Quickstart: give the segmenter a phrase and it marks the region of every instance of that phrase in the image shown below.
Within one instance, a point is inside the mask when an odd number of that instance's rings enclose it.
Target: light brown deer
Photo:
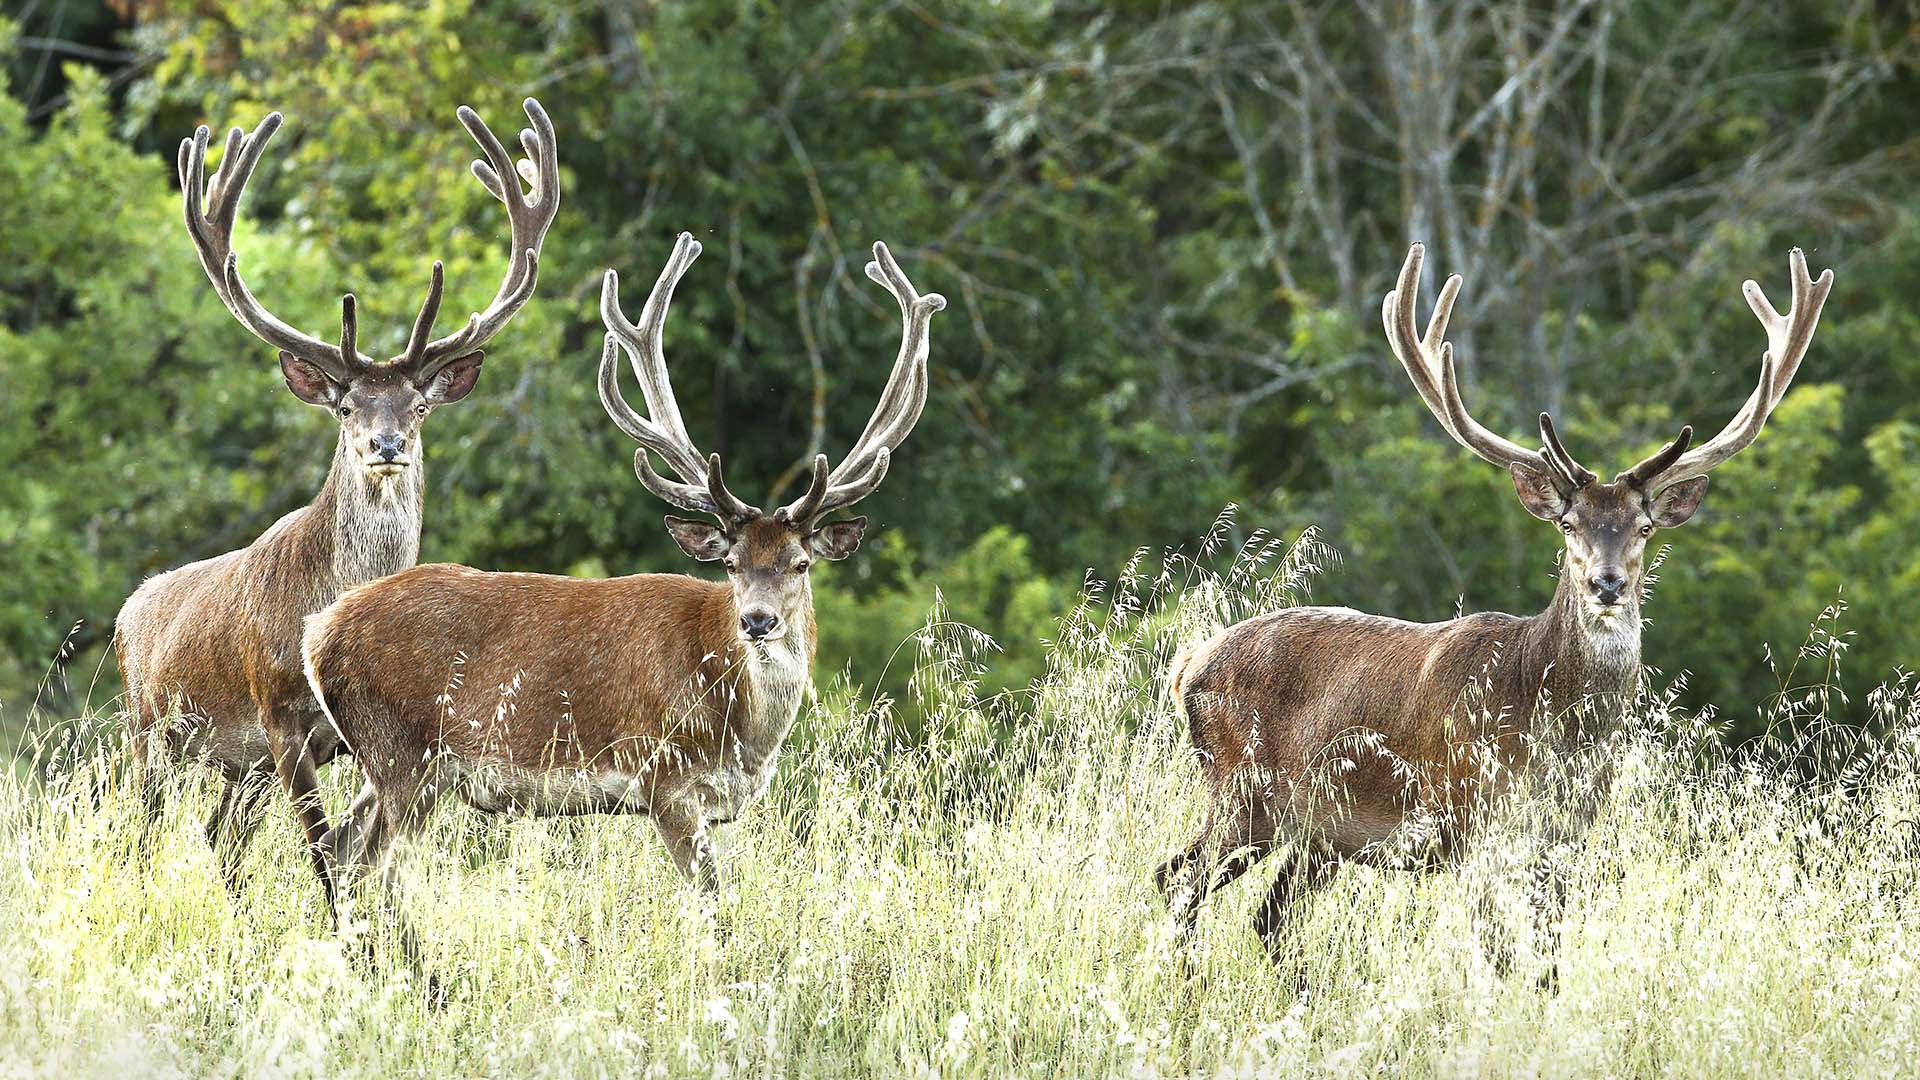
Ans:
[[[282,118],[272,112],[250,133],[233,128],[217,173],[203,178],[209,131],[204,125],[180,145],[178,163],[189,235],[218,296],[239,322],[278,351],[281,372],[296,398],[334,414],[340,426],[331,469],[313,503],[286,514],[249,546],[149,578],[128,598],[115,621],[115,648],[128,695],[136,774],[145,791],[149,823],[158,811],[162,789],[152,772],[171,760],[200,759],[225,777],[224,793],[206,829],[231,889],[275,771],[291,787],[342,750],[308,693],[298,653],[303,620],[349,587],[413,565],[418,555],[424,485],[420,426],[433,408],[462,400],[476,384],[485,345],[534,293],[540,245],[559,205],[554,126],[531,97],[524,104],[533,126],[520,135],[527,158],[518,164],[471,108],[457,113],[487,159],[473,163],[475,176],[507,209],[511,240],[508,271],[491,304],[456,333],[429,340],[442,296],[442,265],[435,261],[427,294],[401,355],[381,364],[358,352],[355,297],[344,296],[338,347],[284,323],[258,303],[240,277],[231,237],[241,193]],[[310,844],[322,838],[327,822],[317,801],[295,805]],[[325,864],[315,847],[314,862],[326,883]]]
[[[719,887],[708,830],[733,819],[767,786],[810,679],[817,632],[808,570],[816,560],[845,560],[860,543],[867,519],[823,520],[875,491],[925,406],[930,317],[946,305],[941,295],[917,293],[882,243],[865,271],[894,295],[903,315],[902,342],[888,382],[864,433],[836,469],[819,454],[806,494],[769,514],[736,498],[724,484],[719,454],[704,458],[686,433],[668,376],[661,338],[673,288],[702,248],[682,233],[635,326],[621,315],[616,274],[606,274],[600,308],[607,332],[599,370],[600,399],[617,426],[641,444],[633,462],[640,482],[674,507],[715,517],[718,525],[669,515],[666,528],[690,558],[724,562],[725,582],[662,573],[593,580],[525,573],[487,573],[455,565],[423,565],[354,589],[308,621],[304,651],[310,685],[368,778],[360,805],[326,847],[351,864],[342,882],[382,866],[387,905],[392,905],[393,845],[418,828],[441,796],[451,791],[482,811],[538,814],[641,813],[651,816],[677,868],[704,892]],[[627,351],[650,413],[642,418],[616,388],[617,350]],[[648,451],[658,454],[677,480],[656,473]],[[402,942],[417,957],[417,946],[403,922]]]
[[[1641,680],[1641,602],[1646,544],[1656,529],[1678,527],[1694,513],[1705,492],[1708,472],[1751,443],[1788,388],[1810,342],[1833,279],[1830,269],[1812,281],[1800,250],[1791,252],[1792,307],[1783,317],[1750,280],[1744,294],[1769,336],[1757,386],[1734,419],[1714,438],[1691,450],[1692,430],[1606,484],[1571,458],[1547,413],[1539,416],[1542,450],[1527,449],[1490,432],[1469,415],[1459,393],[1446,326],[1462,279],[1447,279],[1423,337],[1416,329],[1414,308],[1423,250],[1414,244],[1382,311],[1389,342],[1421,397],[1450,436],[1479,457],[1508,470],[1524,509],[1561,529],[1565,544],[1556,594],[1543,612],[1528,618],[1486,612],[1426,625],[1338,608],[1295,608],[1247,619],[1176,658],[1170,670],[1171,691],[1186,713],[1211,797],[1209,814],[1193,843],[1160,867],[1155,877],[1173,905],[1182,935],[1190,934],[1199,903],[1270,853],[1285,847],[1287,863],[1255,917],[1255,930],[1270,943],[1302,890],[1326,884],[1343,860],[1416,867],[1441,866],[1455,856],[1482,811],[1547,751],[1604,774],[1607,741]],[[1567,808],[1576,820],[1593,809],[1589,803]]]

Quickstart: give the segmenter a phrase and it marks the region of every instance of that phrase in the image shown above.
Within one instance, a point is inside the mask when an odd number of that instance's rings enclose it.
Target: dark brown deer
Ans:
[[[702,248],[682,233],[635,326],[620,313],[616,274],[606,274],[600,309],[607,332],[599,370],[600,399],[617,426],[641,445],[633,460],[639,481],[671,506],[716,518],[716,524],[669,515],[666,528],[688,556],[725,566],[725,582],[662,573],[593,580],[523,573],[487,573],[455,565],[424,565],[354,589],[308,621],[304,650],[310,684],[368,778],[363,798],[326,847],[351,866],[342,883],[382,866],[390,906],[393,845],[418,828],[441,796],[451,791],[481,811],[538,814],[641,813],[651,816],[677,868],[704,892],[719,887],[708,830],[737,816],[766,788],[809,681],[817,633],[808,571],[816,560],[845,560],[862,539],[866,519],[824,520],[875,491],[925,406],[930,318],[946,304],[941,295],[917,293],[882,243],[865,272],[891,292],[903,313],[902,341],[889,381],[863,434],[836,469],[817,455],[808,491],[770,514],[735,497],[724,484],[720,455],[703,456],[687,435],[668,376],[661,338],[673,288]],[[617,353],[627,352],[650,414],[639,416],[616,388]],[[648,452],[657,453],[677,480],[656,473]],[[403,945],[417,956],[412,934],[401,925]]]
[[[442,265],[435,261],[424,302],[400,356],[377,363],[358,351],[355,297],[344,296],[339,346],[298,331],[262,307],[242,281],[231,242],[240,195],[282,116],[270,113],[251,134],[233,128],[217,173],[203,177],[209,130],[203,126],[180,146],[178,164],[189,235],[218,296],[238,321],[279,353],[280,370],[295,397],[335,415],[340,426],[331,469],[313,503],[286,514],[249,546],[149,578],[128,598],[115,621],[115,646],[127,692],[137,774],[152,821],[163,790],[151,773],[171,760],[200,759],[224,776],[225,789],[207,829],[230,889],[276,770],[290,788],[342,749],[309,695],[298,654],[303,620],[352,586],[415,564],[424,497],[420,424],[434,408],[464,399],[476,383],[484,346],[526,302],[535,289],[539,249],[559,203],[554,129],[545,111],[530,97],[524,105],[533,127],[520,135],[527,157],[517,169],[508,151],[473,111],[462,105],[457,114],[486,157],[471,168],[483,185],[506,205],[510,228],[509,269],[491,304],[454,334],[429,340],[443,293]],[[295,806],[310,843],[320,840],[327,823],[317,801]]]
[[[1714,438],[1691,450],[1692,430],[1606,484],[1571,458],[1547,413],[1539,416],[1542,449],[1533,451],[1493,434],[1470,416],[1460,397],[1446,326],[1462,279],[1447,279],[1423,337],[1416,329],[1414,307],[1423,251],[1414,244],[1382,311],[1389,342],[1421,397],[1450,437],[1510,474],[1524,509],[1561,529],[1565,545],[1556,593],[1544,611],[1528,618],[1485,612],[1424,625],[1340,608],[1296,608],[1247,619],[1176,658],[1170,672],[1171,691],[1186,713],[1212,799],[1207,817],[1193,843],[1162,866],[1156,876],[1187,936],[1202,900],[1272,852],[1286,847],[1288,863],[1255,916],[1255,930],[1270,943],[1301,890],[1325,884],[1344,860],[1420,868],[1443,865],[1456,854],[1483,809],[1542,757],[1578,758],[1604,775],[1606,744],[1641,680],[1641,602],[1645,545],[1656,529],[1678,527],[1694,513],[1706,491],[1708,472],[1751,443],[1785,393],[1808,347],[1832,281],[1831,270],[1811,281],[1801,251],[1791,252],[1792,307],[1781,316],[1751,280],[1743,291],[1769,336],[1756,387],[1734,419]]]

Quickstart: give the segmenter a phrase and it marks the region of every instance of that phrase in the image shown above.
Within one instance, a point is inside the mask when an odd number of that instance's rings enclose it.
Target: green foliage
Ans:
[[[1765,702],[1767,690],[1787,689],[1789,672],[1811,616],[1844,597],[1849,581],[1845,567],[1836,565],[1859,493],[1851,484],[1826,482],[1827,468],[1837,455],[1844,393],[1832,384],[1802,386],[1776,409],[1764,439],[1714,472],[1706,503],[1685,532],[1673,534],[1674,553],[1659,572],[1647,649],[1655,657],[1682,644],[1726,659],[1721,665],[1693,673],[1705,701]],[[1898,643],[1910,651],[1920,644],[1909,630]],[[1783,484],[1789,474],[1812,478]]]
[[[259,379],[236,385],[187,342],[229,338],[226,314],[203,303],[204,281],[191,259],[155,257],[153,239],[176,231],[177,204],[167,190],[167,166],[157,156],[135,153],[115,136],[104,84],[86,68],[75,68],[69,104],[40,132],[28,128],[20,101],[0,96],[0,136],[10,148],[0,167],[0,396],[14,411],[0,438],[0,539],[8,559],[0,588],[0,655],[0,685],[12,691],[47,669],[70,625],[84,617],[83,640],[99,640],[94,624],[112,611],[133,581],[207,542],[208,525],[264,526],[271,518],[256,515],[274,463],[291,459],[284,427],[295,418]],[[299,481],[316,486],[322,469],[307,469]],[[281,252],[280,264],[291,271],[298,261]]]
[[[708,245],[675,298],[667,346],[689,427],[749,499],[789,497],[813,451],[844,452],[866,420],[896,346],[897,316],[859,270],[871,240],[886,237],[920,287],[942,291],[927,413],[866,512],[877,522],[869,549],[822,580],[823,668],[899,696],[905,676],[888,660],[938,596],[1003,647],[983,678],[994,689],[1025,686],[1064,599],[1088,570],[1110,577],[1136,548],[1187,543],[1230,501],[1247,526],[1320,529],[1345,558],[1315,598],[1425,619],[1481,608],[1533,611],[1548,595],[1554,537],[1515,508],[1504,480],[1440,437],[1379,340],[1375,310],[1410,229],[1431,229],[1432,183],[1359,99],[1301,93],[1321,71],[1377,89],[1395,72],[1377,24],[1333,3],[1276,19],[1256,5],[1023,5],[964,0],[936,5],[589,4],[566,0],[301,5],[279,0],[144,0],[31,7],[0,35],[9,88],[0,109],[0,386],[11,419],[0,428],[0,716],[13,725],[74,626],[69,684],[83,697],[120,600],[146,575],[246,543],[317,488],[334,428],[282,392],[271,354],[230,319],[202,280],[180,227],[172,147],[197,124],[250,126],[272,107],[288,119],[247,193],[235,247],[268,307],[306,328],[330,327],[342,292],[357,293],[368,350],[397,350],[435,257],[447,262],[449,314],[482,306],[503,272],[501,213],[464,168],[474,152],[452,112],[467,101],[504,134],[536,93],[559,124],[564,195],[534,301],[494,344],[472,403],[438,413],[425,431],[430,492],[422,559],[579,574],[691,568],[669,542],[594,391],[599,273],[618,268],[634,305],[679,229]],[[1916,661],[1916,500],[1906,455],[1920,415],[1920,197],[1909,171],[1916,49],[1897,16],[1829,5],[1775,6],[1728,19],[1707,0],[1595,6],[1568,31],[1597,43],[1561,75],[1534,175],[1485,209],[1484,272],[1471,272],[1455,323],[1466,393],[1489,422],[1518,434],[1548,405],[1579,450],[1624,460],[1688,422],[1715,429],[1746,394],[1760,340],[1734,285],[1752,275],[1779,296],[1782,249],[1799,241],[1840,278],[1800,382],[1757,446],[1715,478],[1702,518],[1676,534],[1651,611],[1650,662],[1691,674],[1689,703],[1759,702],[1778,689],[1803,625],[1843,600],[1857,668],[1875,677]],[[1603,175],[1564,137],[1587,116],[1652,154],[1633,175]],[[1449,190],[1466,191],[1492,169],[1506,115],[1457,147]],[[1471,102],[1502,85],[1502,66],[1475,60],[1453,74]],[[1436,269],[1464,265],[1456,230],[1432,240]],[[1670,107],[1678,134],[1662,141],[1642,132]],[[1715,116],[1681,106],[1712,84]],[[61,33],[96,53],[48,52]]]
[[[890,530],[860,553],[881,582],[863,592],[837,585],[838,573],[816,585],[816,609],[823,628],[818,676],[846,672],[855,685],[896,700],[909,700],[908,687],[928,613],[938,605],[952,622],[973,628],[992,627],[999,637],[979,685],[988,693],[1024,689],[1045,670],[1046,646],[1073,597],[1070,591],[1041,575],[1033,563],[1031,541],[1003,525],[983,533],[970,547],[932,573],[919,569],[902,534]]]

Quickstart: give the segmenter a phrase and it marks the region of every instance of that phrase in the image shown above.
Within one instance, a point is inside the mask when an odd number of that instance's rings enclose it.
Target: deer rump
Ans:
[[[680,575],[648,574],[601,580],[521,573],[489,573],[445,564],[417,567],[350,592],[307,622],[305,653],[308,681],[340,737],[353,750],[374,787],[407,795],[423,808],[447,790],[485,811],[560,814],[651,812],[660,802],[693,799],[711,821],[731,820],[765,786],[778,746],[796,714],[804,677],[769,693],[745,676],[747,665],[777,665],[780,658],[750,659],[741,644],[717,652],[705,643],[736,640],[730,594],[725,586]]]
[[[314,594],[294,598],[263,594],[253,583],[267,578],[273,555],[273,541],[290,533],[285,520],[252,548],[230,552],[149,578],[128,598],[115,622],[114,646],[127,689],[130,731],[136,739],[158,738],[164,742],[164,760],[203,760],[232,783],[273,766],[268,736],[260,721],[256,696],[298,705],[299,661],[295,645],[302,610],[315,610],[328,600],[321,583],[288,582],[287,592]],[[318,763],[330,760],[338,750],[324,737],[311,748]]]

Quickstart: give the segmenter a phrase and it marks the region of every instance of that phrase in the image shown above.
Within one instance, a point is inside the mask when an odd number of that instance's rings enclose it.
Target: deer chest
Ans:
[[[779,754],[793,726],[810,679],[810,659],[777,643],[763,656],[748,659],[749,688],[744,701],[730,713],[710,767],[695,785],[704,815],[711,821],[732,821],[766,790],[776,769]]]

